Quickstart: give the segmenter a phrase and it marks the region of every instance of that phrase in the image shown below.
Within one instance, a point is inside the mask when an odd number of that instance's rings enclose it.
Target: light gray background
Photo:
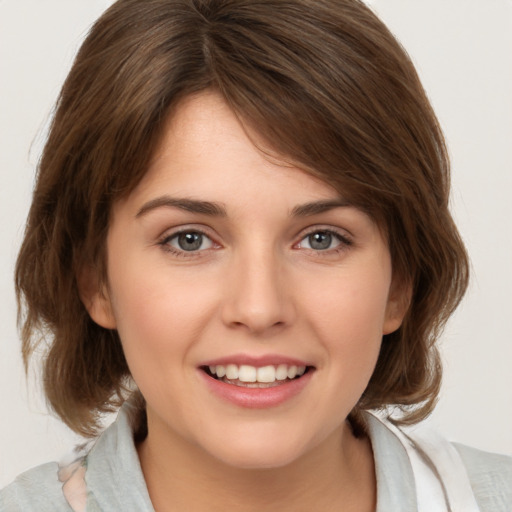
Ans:
[[[473,276],[471,288],[462,306],[451,322],[441,341],[446,369],[442,397],[436,411],[429,420],[451,439],[493,451],[512,453],[512,200],[512,1],[506,0],[368,0],[404,44],[415,62],[447,136],[453,163],[453,211],[472,258]],[[0,202],[2,243],[0,247],[0,323],[2,330],[0,345],[0,487],[8,483],[16,474],[32,466],[59,458],[70,450],[77,438],[56,420],[47,415],[36,381],[32,377],[27,387],[21,363],[12,280],[14,262],[29,205],[34,173],[52,106],[79,43],[93,20],[111,3],[107,0],[0,0]]]

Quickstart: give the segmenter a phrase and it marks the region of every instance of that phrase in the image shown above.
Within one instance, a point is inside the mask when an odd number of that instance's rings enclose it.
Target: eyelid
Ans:
[[[312,234],[319,232],[329,233],[334,235],[344,241],[348,243],[353,243],[353,235],[349,233],[346,229],[335,227],[331,225],[314,225],[316,226],[311,226],[301,231],[297,238],[301,241],[306,237]]]
[[[193,223],[189,224],[182,224],[166,228],[161,234],[157,237],[159,241],[173,237],[182,233],[194,232],[202,234],[212,239],[212,240],[216,238],[215,234],[212,229],[205,225],[201,224],[196,224]]]
[[[190,225],[181,225],[165,230],[162,235],[157,238],[157,245],[161,246],[165,250],[179,256],[190,257],[198,256],[202,253],[206,252],[212,249],[217,249],[221,247],[221,245],[211,233],[212,230],[203,225],[192,224]],[[211,240],[212,246],[205,249],[201,249],[193,251],[186,251],[170,245],[169,241],[185,233],[197,233]]]
[[[158,237],[157,244],[161,246],[166,250],[177,255],[187,257],[197,257],[206,252],[221,248],[222,244],[217,241],[218,237],[211,233],[212,230],[208,226],[195,224],[187,224],[178,226],[165,230],[162,235]],[[293,244],[293,249],[303,249],[318,253],[330,254],[344,250],[353,245],[353,236],[345,229],[329,225],[316,225],[303,229],[296,238],[297,241]],[[211,240],[212,246],[207,248],[190,251],[183,250],[170,245],[168,241],[184,233],[197,233]],[[330,249],[323,249],[325,250],[298,247],[304,239],[313,234],[319,232],[332,234],[340,243],[337,246]]]
[[[200,252],[212,248],[214,244],[213,240],[209,237],[203,233],[195,231],[186,231],[182,232],[179,232],[172,235],[166,239],[166,243],[175,249],[179,251],[183,251],[187,253]],[[199,239],[201,243],[199,248],[193,250],[189,250],[179,247],[181,240],[182,235],[192,235],[190,234],[196,235]],[[201,247],[206,243],[207,247]],[[176,246],[174,242],[176,242]]]
[[[297,249],[301,249],[312,252],[318,255],[327,255],[340,252],[346,250],[353,245],[353,237],[346,230],[330,226],[315,225],[308,228],[300,233],[298,241],[292,246]],[[339,244],[332,248],[328,249],[323,249],[304,248],[299,246],[306,238],[315,233],[327,233],[333,235],[339,242]]]

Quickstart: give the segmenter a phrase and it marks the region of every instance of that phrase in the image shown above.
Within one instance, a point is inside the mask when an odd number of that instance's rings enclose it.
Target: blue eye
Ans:
[[[187,252],[191,252],[203,250],[211,248],[213,244],[212,240],[202,233],[195,231],[185,231],[176,234],[166,239],[165,243],[175,249]]]
[[[334,249],[343,244],[346,245],[350,245],[349,241],[345,239],[336,233],[325,230],[319,230],[309,234],[300,241],[299,247],[307,249],[311,249],[317,251],[324,251]]]

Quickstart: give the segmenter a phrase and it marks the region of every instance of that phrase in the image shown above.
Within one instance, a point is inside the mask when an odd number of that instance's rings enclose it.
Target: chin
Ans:
[[[224,464],[235,468],[251,470],[274,469],[281,468],[292,464],[301,458],[309,451],[308,444],[300,440],[294,440],[281,432],[274,436],[270,431],[257,434],[253,432],[243,436],[232,436],[229,441],[225,440],[214,444],[209,447],[205,447],[213,457]]]
[[[219,454],[219,460],[230,467],[246,470],[263,470],[283,468],[292,464],[299,459],[302,454],[281,452],[262,450],[254,451],[240,451],[223,454]]]

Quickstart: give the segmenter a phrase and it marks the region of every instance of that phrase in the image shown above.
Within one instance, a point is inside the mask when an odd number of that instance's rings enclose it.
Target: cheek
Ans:
[[[337,276],[323,282],[309,283],[309,290],[313,290],[302,310],[307,311],[309,325],[323,345],[328,357],[328,364],[336,368],[335,377],[343,380],[343,385],[354,386],[362,393],[373,372],[381,346],[390,280],[390,271],[377,265],[374,270],[362,272],[351,271],[341,272]]]
[[[136,259],[122,261],[111,270],[110,279],[112,291],[111,302],[119,333],[129,365],[133,366],[138,361],[149,362],[154,359],[154,365],[164,361],[166,355],[172,355],[181,360],[198,339],[215,310],[217,289],[207,276],[198,276],[184,270],[172,271],[165,265],[139,265]]]
[[[317,326],[328,332],[337,332],[341,334],[348,335],[351,340],[364,339],[371,333],[381,337],[386,314],[387,303],[390,281],[385,274],[375,272],[360,274],[347,272],[346,274],[320,282],[312,282],[308,288],[314,291],[309,293],[307,309],[311,312],[311,316],[316,319]]]

